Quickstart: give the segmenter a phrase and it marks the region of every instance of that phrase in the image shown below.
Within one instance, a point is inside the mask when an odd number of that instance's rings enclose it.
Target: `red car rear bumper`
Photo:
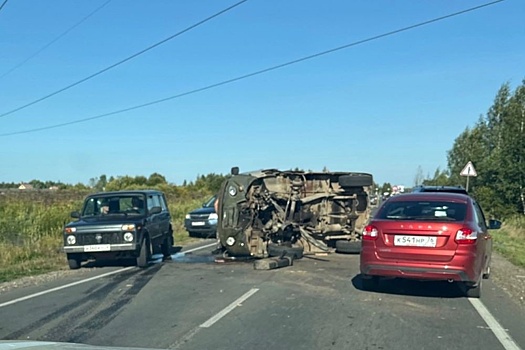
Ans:
[[[361,254],[360,270],[362,274],[372,276],[394,277],[424,280],[450,280],[466,282],[475,282],[479,277],[479,273],[476,273],[474,269],[475,257],[458,256],[446,263],[434,263],[411,261],[399,261],[382,259],[378,259],[374,251],[368,252],[364,248]]]

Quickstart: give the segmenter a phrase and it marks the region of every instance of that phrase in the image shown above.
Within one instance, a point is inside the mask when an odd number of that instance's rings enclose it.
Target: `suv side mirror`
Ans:
[[[492,219],[490,219],[489,222],[489,229],[500,229],[501,227],[502,222],[498,220]]]
[[[70,215],[72,218],[76,218],[79,219],[80,217],[80,213],[78,211],[74,211],[70,213]]]
[[[162,212],[162,208],[159,206],[154,206],[156,207],[152,207],[148,212],[150,215],[157,214]]]
[[[231,170],[231,175],[238,175],[239,173],[239,167],[232,167]]]

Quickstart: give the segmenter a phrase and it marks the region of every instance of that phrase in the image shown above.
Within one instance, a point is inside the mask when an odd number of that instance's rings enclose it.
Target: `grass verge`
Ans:
[[[494,241],[494,249],[516,266],[525,267],[525,215],[519,215],[508,220],[503,224],[501,229],[492,231],[491,234]]]
[[[73,210],[79,210],[82,202],[82,195],[66,200],[52,198],[47,201],[37,201],[33,199],[9,198],[1,198],[0,205],[0,283],[14,280],[22,277],[38,275],[52,271],[68,269],[66,258],[66,254],[62,252],[62,230],[65,223],[72,220],[68,214]],[[200,241],[190,237],[184,228],[184,218],[187,213],[201,206],[208,196],[203,196],[202,198],[192,199],[173,198],[169,204],[172,220],[175,247]]]

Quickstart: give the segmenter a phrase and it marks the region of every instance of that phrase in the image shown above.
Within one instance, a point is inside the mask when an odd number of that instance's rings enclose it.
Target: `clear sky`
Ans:
[[[509,0],[492,6],[219,87],[141,109],[73,125],[31,133],[0,137],[0,182],[17,182],[35,179],[78,183],[103,174],[109,176],[162,174],[176,185],[204,173],[228,173],[231,166],[239,166],[241,171],[265,168],[322,170],[372,172],[376,181],[412,186],[419,165],[425,174],[446,168],[446,154],[456,137],[488,110],[500,85],[508,81],[513,88],[525,78],[525,0]],[[0,135],[86,118],[182,93],[485,3],[471,0],[367,1],[327,0],[250,0],[236,8],[136,58],[86,82],[32,106],[0,118]],[[237,0],[163,1],[114,0],[16,70],[5,74],[108,0],[74,1],[66,0],[9,0],[0,12],[0,114],[13,110],[99,71],[235,3]]]

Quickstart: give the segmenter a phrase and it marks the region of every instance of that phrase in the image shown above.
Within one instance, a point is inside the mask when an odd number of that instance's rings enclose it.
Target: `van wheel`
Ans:
[[[67,254],[67,258],[69,267],[71,269],[79,269],[81,266],[81,260],[77,254]]]
[[[341,175],[339,178],[339,185],[344,188],[353,187],[355,187],[372,186],[373,182],[373,177],[369,174],[353,173],[355,174],[351,174]]]
[[[361,241],[353,241],[341,240],[337,240],[335,244],[336,250],[337,253],[341,253],[358,254],[361,252],[361,245],[362,245]]]
[[[139,255],[136,259],[136,263],[138,267],[144,268],[148,266],[148,261],[150,260],[151,256],[151,245],[150,240],[148,236],[144,236],[141,246]]]
[[[268,243],[267,247],[268,255],[271,257],[278,257],[283,255],[284,254],[286,256],[293,257],[296,259],[300,259],[303,257],[304,249],[303,247],[294,247],[290,245],[285,245]]]

